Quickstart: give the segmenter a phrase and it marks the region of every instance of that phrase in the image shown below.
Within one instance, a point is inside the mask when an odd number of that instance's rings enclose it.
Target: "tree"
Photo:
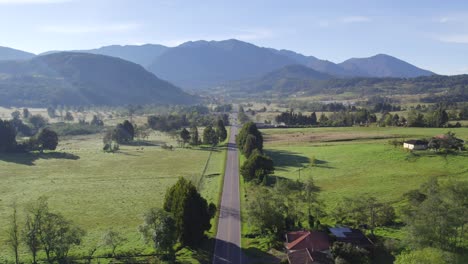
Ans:
[[[133,125],[127,120],[125,120],[122,125],[125,131],[127,132],[129,141],[130,141],[134,140],[135,134],[135,130]]]
[[[206,127],[203,132],[203,144],[208,144],[214,146],[218,144],[219,140],[218,136],[216,132],[211,125],[210,125]]]
[[[225,125],[222,119],[217,120],[216,131],[219,141],[220,142],[224,142],[226,140],[227,136],[227,131],[225,127]]]
[[[35,203],[28,206],[27,210],[25,228],[23,234],[23,239],[29,251],[31,252],[34,264],[37,263],[37,254],[40,249],[41,245],[40,237],[41,225],[42,220],[44,216],[48,211],[48,206],[46,197],[40,197]]]
[[[27,108],[23,108],[23,114],[22,112],[23,118],[28,119],[30,117],[30,113],[28,109]]]
[[[58,115],[56,115],[56,111],[54,107],[48,107],[47,110],[48,115],[50,118],[54,118]]]
[[[56,132],[47,128],[43,128],[45,129],[42,129],[37,137],[37,138],[36,142],[41,152],[46,149],[47,150],[55,150],[58,144],[58,136]]]
[[[72,246],[81,244],[81,239],[84,235],[84,231],[78,227],[74,226],[71,222],[67,220],[60,214],[53,213],[46,211],[40,221],[40,228],[39,237],[49,263],[53,263],[54,257],[58,260],[65,260],[71,247]]]
[[[463,244],[465,239],[464,228],[467,222],[468,216],[468,184],[465,182],[457,182],[455,181],[443,186],[439,185],[438,179],[434,177],[421,186],[417,192],[413,191],[411,195],[405,195],[406,205],[402,210],[402,219],[406,224],[405,229],[406,233],[405,242],[412,248],[422,248],[431,247],[449,250]],[[418,199],[410,199],[414,197]]]
[[[259,188],[247,202],[246,208],[248,213],[248,220],[253,227],[257,230],[263,234],[272,234],[276,237],[280,236],[285,229],[285,208],[284,203],[280,196],[274,195],[267,189],[263,187],[264,188]]]
[[[166,191],[164,203],[164,210],[172,214],[175,220],[176,232],[179,241],[184,245],[193,246],[197,246],[204,237],[204,232],[211,228],[210,220],[214,216],[216,207],[212,204],[208,205],[207,201],[200,195],[193,184],[181,176],[178,181],[178,182]]]
[[[13,212],[11,216],[11,220],[9,229],[8,230],[8,235],[7,242],[11,248],[14,254],[15,258],[15,264],[19,264],[19,252],[20,240],[19,225],[17,219],[17,211],[16,204],[14,204],[13,207]]]
[[[105,147],[108,146],[112,145],[113,140],[114,141],[120,144],[125,143],[126,143],[133,140],[135,135],[135,130],[133,126],[129,121],[125,120],[123,124],[118,124],[113,130],[108,132],[105,136],[103,140]]]
[[[368,255],[369,253],[364,249],[360,248],[348,243],[339,242],[335,242],[330,249],[331,253],[335,259],[335,263],[348,264],[352,264],[356,263],[363,264],[370,264],[370,259]]]
[[[40,115],[31,115],[28,120],[30,124],[32,124],[35,129],[37,130],[47,125],[47,119],[46,119]]]
[[[249,158],[252,153],[256,148],[257,150],[257,141],[256,143],[257,138],[254,135],[250,134],[247,137],[245,142],[243,146],[242,147],[242,151],[247,158]]]
[[[424,127],[425,125],[424,119],[424,115],[423,115],[416,110],[412,109],[408,114],[407,121],[407,125],[410,127]]]
[[[16,148],[16,143],[17,145],[16,138],[16,131],[11,121],[4,121],[0,119],[0,152],[7,152],[14,151]]]
[[[161,209],[151,208],[144,216],[144,223],[139,228],[139,230],[146,242],[152,242],[156,252],[163,252],[171,254],[173,253],[173,247],[177,239],[175,222],[171,214]]]
[[[71,112],[67,111],[65,115],[64,120],[67,121],[71,122],[74,121],[74,118]]]
[[[102,119],[98,116],[97,115],[93,115],[93,117],[90,123],[91,125],[96,126],[104,126],[104,123]]]
[[[187,129],[183,128],[180,133],[180,137],[182,140],[184,144],[184,145],[188,143],[190,141],[191,135],[190,137],[190,133]]]
[[[364,226],[370,230],[372,234],[373,234],[375,228],[379,226],[384,226],[393,222],[395,218],[395,213],[393,207],[386,203],[378,202],[376,198],[371,196],[372,197],[345,197],[334,211],[335,219],[338,223],[343,223],[357,227]]]
[[[199,143],[199,139],[198,128],[196,126],[192,126],[194,127],[191,127],[190,131],[191,137],[190,144],[193,145],[198,145]]]
[[[16,120],[19,119],[20,119],[21,113],[17,110],[15,110],[15,111],[11,113],[12,119]]]
[[[247,140],[247,138],[249,134],[255,137],[256,138],[255,143],[255,148],[259,150],[260,152],[263,151],[263,137],[261,133],[253,122],[247,122],[249,123],[245,123],[239,132],[237,136],[236,141],[237,144],[241,150],[242,154],[246,155],[243,151],[243,147],[245,144]]]
[[[441,250],[434,248],[425,248],[423,249],[415,250],[411,251],[407,251],[403,252],[396,257],[395,264],[423,264],[421,263],[428,264],[446,264],[453,263],[449,254]]]
[[[114,134],[115,134],[115,129],[110,131],[109,131],[104,135],[103,139],[103,143],[104,145],[103,150],[106,152],[115,152],[119,150],[119,145]]]
[[[315,184],[315,183],[312,177],[308,177],[304,183],[300,194],[303,202],[306,204],[308,212],[308,219],[310,220],[314,220],[314,218],[312,214],[312,208],[317,207],[318,203],[317,192],[318,194],[319,189]],[[309,224],[310,228],[314,228],[314,221],[309,221]],[[315,219],[317,219],[319,215],[315,215]]]
[[[449,132],[445,134],[431,139],[428,145],[429,148],[437,151],[441,150],[444,152],[449,152],[453,150],[462,150],[464,147],[463,140],[457,138],[455,134],[455,133],[449,131]]]
[[[274,173],[274,168],[272,159],[267,156],[263,155],[256,149],[250,156],[243,164],[240,171],[242,175],[246,181],[250,181],[255,179],[257,183],[263,182],[267,176]]]
[[[119,232],[111,230],[109,230],[103,235],[102,239],[102,243],[103,245],[111,248],[112,256],[115,257],[116,255],[116,251],[118,247],[123,245],[127,240],[127,239],[122,236]]]

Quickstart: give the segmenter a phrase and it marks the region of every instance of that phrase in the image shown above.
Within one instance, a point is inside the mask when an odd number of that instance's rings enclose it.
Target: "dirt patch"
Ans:
[[[338,142],[360,140],[368,140],[389,139],[399,137],[395,135],[384,135],[377,133],[361,133],[357,132],[335,133],[327,133],[299,132],[294,133],[280,134],[274,134],[265,136],[265,142],[286,143],[311,142]]]

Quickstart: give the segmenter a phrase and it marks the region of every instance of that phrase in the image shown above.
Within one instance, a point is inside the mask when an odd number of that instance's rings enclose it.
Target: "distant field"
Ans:
[[[468,154],[450,156],[446,158],[428,151],[418,152],[416,156],[411,155],[401,147],[396,148],[387,143],[390,138],[409,139],[425,138],[448,132],[448,129],[406,128],[371,128],[352,127],[348,128],[320,128],[298,129],[267,129],[262,131],[265,135],[265,152],[272,157],[275,163],[276,171],[275,175],[295,180],[299,178],[299,168],[309,167],[309,160],[315,157],[317,165],[313,167],[301,169],[301,177],[313,176],[318,186],[322,189],[321,197],[329,210],[333,207],[337,200],[344,196],[349,196],[367,194],[373,195],[387,201],[395,201],[405,192],[415,188],[432,176],[436,176],[446,179],[468,180]],[[468,128],[451,129],[460,137],[468,141]]]
[[[80,254],[96,244],[107,229],[112,228],[122,233],[129,241],[118,251],[127,252],[147,252],[151,249],[143,243],[137,230],[142,221],[142,214],[149,208],[162,206],[166,189],[177,181],[178,176],[190,178],[198,184],[202,173],[206,165],[205,176],[199,185],[203,196],[211,202],[218,202],[222,177],[221,174],[224,169],[225,147],[219,147],[210,155],[209,149],[187,149],[177,148],[173,151],[163,150],[159,145],[163,143],[178,145],[169,136],[154,132],[149,141],[152,146],[121,146],[120,153],[112,154],[102,152],[102,135],[74,137],[61,141],[56,153],[34,154],[0,155],[0,256],[5,256],[10,254],[5,242],[6,238],[5,234],[8,217],[11,211],[10,206],[15,200],[18,205],[21,219],[23,223],[25,205],[44,195],[49,197],[49,205],[52,211],[60,212],[87,231],[83,246],[79,248],[77,253]],[[98,255],[109,251],[100,249]],[[22,254],[27,253],[26,248],[21,248]]]

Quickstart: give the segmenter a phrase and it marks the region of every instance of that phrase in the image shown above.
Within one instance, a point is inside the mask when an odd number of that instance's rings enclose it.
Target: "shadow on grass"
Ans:
[[[70,153],[60,152],[47,152],[43,153],[35,152],[28,153],[0,153],[0,160],[7,162],[31,166],[35,165],[34,162],[39,159],[44,159],[46,160],[53,159],[78,160],[80,157],[76,155]]]
[[[221,175],[220,173],[214,173],[212,174],[204,175],[205,178],[212,178],[217,177]]]
[[[265,150],[265,154],[272,158],[275,166],[275,170],[280,171],[285,170],[281,167],[295,167],[299,170],[305,170],[312,169],[309,167],[311,161],[308,157],[304,156],[299,153],[281,150]],[[328,166],[329,162],[324,160],[317,160],[316,158],[314,167],[332,169],[335,167]]]
[[[273,159],[276,168],[281,167],[295,167],[299,168],[303,167],[309,163],[310,159],[309,158],[304,156],[299,153],[281,150],[265,150],[265,154]]]
[[[167,142],[161,141],[149,141],[139,140],[135,140],[133,141],[124,143],[121,145],[128,146],[148,146],[146,147],[155,146],[160,146],[165,144]]]

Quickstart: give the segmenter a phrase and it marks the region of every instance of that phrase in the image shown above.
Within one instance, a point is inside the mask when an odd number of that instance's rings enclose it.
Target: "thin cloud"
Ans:
[[[202,35],[189,37],[185,38],[164,40],[158,40],[157,42],[167,46],[177,46],[186,42],[195,40],[220,41],[230,39],[235,39],[248,42],[251,41],[266,39],[271,38],[277,36],[272,30],[263,28],[259,28],[257,29],[234,29],[231,34],[209,35]]]
[[[449,43],[464,44],[468,44],[468,34],[458,34],[456,35],[452,35],[440,36],[438,39],[443,42]]]
[[[98,25],[57,25],[43,26],[39,28],[39,31],[47,33],[68,34],[76,34],[99,33],[106,33],[125,32],[132,31],[138,29],[141,25],[134,23],[124,23],[120,24]]]
[[[236,30],[239,31],[237,34],[234,34],[233,38],[246,41],[265,39],[273,37],[274,35],[272,31],[268,29],[259,29],[243,30]]]
[[[368,17],[362,16],[350,16],[346,17],[343,17],[340,21],[346,24],[357,23],[363,23],[372,21],[372,19]]]
[[[73,0],[0,0],[0,5],[16,5],[35,4],[54,4],[70,2]]]

